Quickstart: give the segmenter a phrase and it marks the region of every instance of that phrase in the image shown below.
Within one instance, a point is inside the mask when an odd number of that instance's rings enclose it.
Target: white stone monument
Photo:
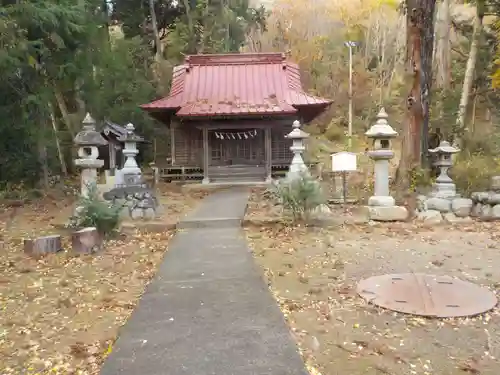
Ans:
[[[287,135],[285,137],[292,140],[292,145],[289,149],[293,152],[293,156],[286,178],[288,180],[293,180],[305,174],[309,174],[308,169],[303,160],[302,154],[305,150],[304,142],[309,136],[309,134],[300,129],[300,121],[294,121],[292,126],[293,130]]]
[[[137,148],[137,143],[142,141],[142,137],[135,134],[135,128],[133,124],[130,123],[125,126],[127,133],[123,136],[117,139],[120,141],[125,143],[122,152],[125,158],[125,162],[122,169],[118,170],[116,174],[115,184],[118,186],[125,185],[136,185],[142,183],[142,172],[137,163],[136,157],[139,152]]]
[[[377,116],[377,122],[364,134],[373,140],[372,150],[368,152],[369,157],[374,161],[374,195],[369,198],[368,203],[368,207],[370,219],[380,221],[391,221],[406,220],[408,213],[405,207],[396,206],[394,198],[390,195],[389,188],[389,161],[394,157],[394,153],[391,148],[391,139],[397,136],[398,133],[390,126],[387,120],[388,116],[383,107]]]
[[[93,186],[97,187],[97,170],[103,167],[104,161],[98,159],[99,154],[98,147],[108,144],[107,142],[95,128],[96,122],[88,112],[82,123],[83,124],[83,128],[76,136],[74,140],[75,145],[78,146],[78,157],[80,158],[75,160],[75,165],[82,169],[81,174],[81,195],[88,198],[89,187]]]

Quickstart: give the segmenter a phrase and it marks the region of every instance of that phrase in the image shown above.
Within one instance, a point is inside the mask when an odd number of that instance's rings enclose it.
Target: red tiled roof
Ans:
[[[298,112],[298,108],[306,106],[313,106],[321,110],[327,107],[332,101],[307,94],[302,90],[298,65],[287,61],[283,52],[252,54],[196,55],[187,56],[184,64],[174,68],[171,88],[169,96],[141,106],[143,110],[151,111],[172,110],[178,117],[244,115],[253,114],[262,115],[285,114],[293,114]]]

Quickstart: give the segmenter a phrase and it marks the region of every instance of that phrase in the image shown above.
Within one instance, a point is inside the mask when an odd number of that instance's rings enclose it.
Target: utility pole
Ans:
[[[358,44],[353,41],[347,41],[343,43],[347,46],[349,50],[349,90],[348,95],[349,101],[348,124],[348,150],[351,151],[352,149],[352,133],[353,111],[353,86],[352,82],[353,70],[353,48]]]

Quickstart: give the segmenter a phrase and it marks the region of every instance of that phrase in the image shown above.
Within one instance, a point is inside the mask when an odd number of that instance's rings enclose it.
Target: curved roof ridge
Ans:
[[[219,65],[223,64],[227,65],[234,64],[257,64],[262,63],[266,64],[275,63],[283,63],[286,61],[286,57],[284,53],[276,52],[270,53],[244,53],[222,54],[211,54],[189,55],[185,57],[185,64],[190,66],[195,65]]]

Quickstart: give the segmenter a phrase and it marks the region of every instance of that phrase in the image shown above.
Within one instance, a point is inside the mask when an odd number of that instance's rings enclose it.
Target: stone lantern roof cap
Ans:
[[[144,140],[144,138],[140,136],[135,134],[135,129],[134,124],[130,123],[125,126],[126,133],[116,139],[121,142],[136,142],[136,143],[145,141]]]
[[[82,123],[84,128],[75,136],[74,141],[75,145],[80,146],[101,146],[109,144],[104,137],[97,131],[95,127],[96,123],[94,119],[93,119],[88,112],[85,118]]]
[[[448,142],[444,140],[440,142],[439,146],[433,149],[428,150],[429,152],[434,154],[438,153],[445,154],[453,154],[457,153],[461,150],[453,146]]]
[[[293,130],[287,135],[286,134],[286,138],[291,139],[307,139],[309,136],[309,134],[300,129],[300,122],[296,120],[296,121],[293,122],[292,126]]]
[[[377,116],[377,120],[375,124],[371,126],[371,128],[364,134],[370,138],[378,138],[382,139],[387,138],[395,138],[398,134],[389,124],[387,120],[388,116],[384,108],[382,108]]]

